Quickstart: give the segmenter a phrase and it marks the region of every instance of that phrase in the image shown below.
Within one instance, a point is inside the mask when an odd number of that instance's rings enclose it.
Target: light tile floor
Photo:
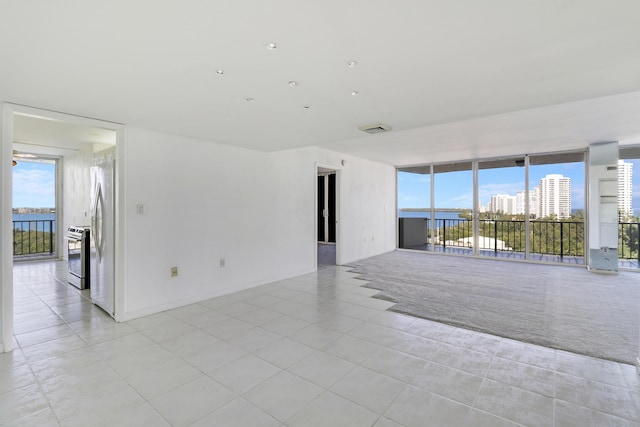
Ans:
[[[370,297],[376,293],[344,268],[327,267],[310,274],[123,323],[116,323],[65,282],[64,263],[49,262],[16,264],[14,274],[16,351],[0,355],[0,424],[10,426],[274,426],[376,426],[639,426],[640,381],[633,367],[504,339],[385,311],[392,304]]]

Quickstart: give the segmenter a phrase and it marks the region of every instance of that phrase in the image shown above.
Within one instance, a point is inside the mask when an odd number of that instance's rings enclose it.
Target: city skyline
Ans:
[[[559,219],[569,218],[572,212],[571,189],[571,179],[560,174],[550,174],[540,179],[539,184],[534,189],[529,191],[529,214],[538,218],[542,218],[555,215]],[[499,213],[511,215],[524,215],[526,207],[525,202],[526,194],[526,190],[519,190],[516,195],[502,194],[494,195],[486,206],[480,205],[479,212],[486,212]]]
[[[471,171],[437,174],[435,178],[435,207],[441,209],[473,209],[472,175]],[[524,167],[509,167],[507,168],[485,169],[479,170],[478,195],[480,206],[486,206],[490,201],[492,196],[503,194],[516,195],[525,188],[524,181]],[[585,187],[584,162],[558,164],[534,165],[530,166],[530,193],[534,192],[535,186],[539,185],[539,180],[548,174],[561,174],[571,179],[571,188],[572,210],[584,209]],[[398,174],[398,208],[430,208],[430,175],[400,172]],[[631,164],[636,172],[632,177],[633,194],[631,194],[632,208],[635,216],[640,213],[640,169],[640,159],[628,159],[624,161]]]
[[[561,207],[556,205],[555,209],[546,209],[548,202],[543,185],[546,181],[553,177],[563,178],[563,175],[548,175],[540,181],[540,185],[529,192],[529,213],[537,217],[545,217],[551,215],[555,215],[559,218],[568,218],[573,210],[571,205],[570,188],[570,178],[565,178],[568,180],[567,184],[569,188],[568,192],[569,196],[563,195],[560,197],[565,199],[566,208],[563,213]],[[626,215],[633,214],[633,163],[620,159],[618,162],[618,210],[621,215]],[[485,205],[479,205],[479,212],[504,213],[502,214],[520,215],[525,214],[525,190],[517,191],[516,196],[508,194],[499,194],[492,196],[490,201]],[[563,190],[560,188],[556,188],[556,191]]]

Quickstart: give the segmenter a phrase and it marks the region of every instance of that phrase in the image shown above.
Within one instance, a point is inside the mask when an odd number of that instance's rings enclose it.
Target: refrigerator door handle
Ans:
[[[103,230],[104,224],[103,220],[104,212],[104,204],[101,185],[98,183],[94,204],[93,235],[94,239],[94,243],[97,253],[100,258],[102,257],[103,243]]]

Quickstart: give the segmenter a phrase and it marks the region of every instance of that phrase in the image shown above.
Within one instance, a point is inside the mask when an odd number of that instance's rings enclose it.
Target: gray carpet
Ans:
[[[354,270],[371,283],[365,286],[383,291],[375,297],[395,302],[394,311],[474,330],[563,350],[625,363],[633,364],[639,355],[640,315],[640,274],[633,272],[621,272],[617,275],[605,275],[588,272],[585,268],[524,263],[397,251],[349,264]]]

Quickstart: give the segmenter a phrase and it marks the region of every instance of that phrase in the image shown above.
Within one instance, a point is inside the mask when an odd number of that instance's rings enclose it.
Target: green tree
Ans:
[[[23,230],[16,228],[13,232],[13,252],[14,256],[18,255],[39,254],[51,253],[55,252],[55,233],[33,230]]]

